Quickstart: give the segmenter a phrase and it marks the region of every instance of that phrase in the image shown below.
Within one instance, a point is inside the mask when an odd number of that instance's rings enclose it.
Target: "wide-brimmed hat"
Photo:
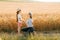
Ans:
[[[19,9],[18,7],[17,11],[21,11],[20,7]]]

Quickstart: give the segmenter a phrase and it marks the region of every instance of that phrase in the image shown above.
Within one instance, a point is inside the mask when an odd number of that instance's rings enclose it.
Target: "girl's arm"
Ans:
[[[23,17],[21,15],[21,21],[24,22],[25,22]]]
[[[16,20],[17,18],[16,22],[18,22],[18,15],[16,13]]]

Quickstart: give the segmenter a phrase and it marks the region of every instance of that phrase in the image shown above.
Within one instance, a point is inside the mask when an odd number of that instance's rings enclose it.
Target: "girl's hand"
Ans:
[[[22,18],[22,22],[25,22],[24,18],[23,20]]]
[[[24,22],[23,19],[22,22]]]
[[[17,19],[16,22],[18,22]]]

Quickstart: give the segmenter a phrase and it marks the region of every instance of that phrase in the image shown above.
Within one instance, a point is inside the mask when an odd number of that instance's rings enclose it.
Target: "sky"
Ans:
[[[60,2],[60,0],[34,0],[32,1],[43,2]]]
[[[14,1],[25,2],[60,2],[60,0],[0,0],[1,1]]]

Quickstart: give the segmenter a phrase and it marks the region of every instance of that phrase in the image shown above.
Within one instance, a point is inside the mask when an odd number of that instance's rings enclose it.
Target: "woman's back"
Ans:
[[[33,23],[32,25],[33,21],[30,17],[26,22],[28,28],[29,27],[33,27]]]

